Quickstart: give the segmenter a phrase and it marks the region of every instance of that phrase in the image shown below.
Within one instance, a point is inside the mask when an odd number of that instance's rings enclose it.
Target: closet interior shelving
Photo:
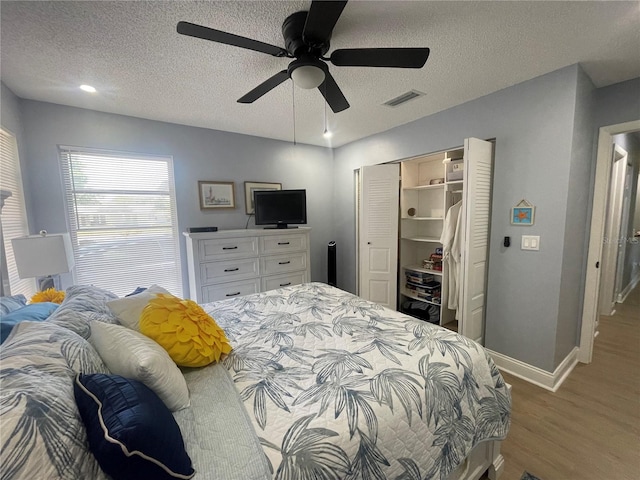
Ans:
[[[450,327],[455,329],[455,311],[448,309],[446,305],[448,277],[446,262],[442,262],[442,271],[424,267],[424,262],[443,247],[440,241],[444,226],[446,212],[453,204],[462,199],[464,182],[462,176],[465,171],[459,170],[465,150],[461,148],[415,158],[401,162],[400,231],[399,255],[400,261],[399,284],[399,308],[409,314],[413,313],[403,307],[409,302],[422,302],[425,309],[429,309],[431,322]],[[438,282],[439,288],[440,296],[428,294],[438,289],[422,289],[419,283]],[[424,281],[415,283],[407,281],[407,274]],[[432,183],[439,181],[443,183]]]

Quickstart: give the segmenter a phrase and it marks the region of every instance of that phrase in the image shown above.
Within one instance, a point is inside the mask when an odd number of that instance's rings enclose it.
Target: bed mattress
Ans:
[[[495,364],[480,345],[454,332],[391,310],[322,283],[311,283],[203,305],[225,331],[234,349],[221,364],[185,372],[192,399],[192,407],[176,414],[197,473],[195,478],[248,479],[399,479],[446,478],[480,442],[505,438],[509,427],[511,396]]]

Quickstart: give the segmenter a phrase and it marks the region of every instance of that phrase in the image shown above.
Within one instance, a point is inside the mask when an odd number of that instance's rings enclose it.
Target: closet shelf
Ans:
[[[420,221],[435,220],[439,220],[441,221],[445,219],[442,217],[402,217],[403,220],[413,220]]]
[[[408,265],[403,267],[405,270],[418,271],[416,272],[426,273],[434,275],[442,276],[442,271],[438,271],[424,268],[418,265]]]
[[[440,243],[440,238],[432,237],[404,237],[400,237],[405,240],[417,242],[436,243]]]
[[[446,185],[443,183],[439,184],[429,185],[423,185],[411,187],[402,187],[402,190],[420,190],[437,189],[442,188]]]
[[[416,300],[429,304],[439,306],[442,304],[431,301],[427,300],[418,296],[414,294],[410,293],[408,289],[403,288],[401,292],[401,294],[405,296],[406,297]]]
[[[446,184],[449,185],[462,185],[464,182],[464,180],[456,180],[454,181],[447,181]]]

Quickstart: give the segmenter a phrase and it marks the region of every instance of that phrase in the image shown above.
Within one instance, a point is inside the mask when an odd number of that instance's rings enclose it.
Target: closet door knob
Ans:
[[[371,242],[367,242],[368,245],[371,245]]]

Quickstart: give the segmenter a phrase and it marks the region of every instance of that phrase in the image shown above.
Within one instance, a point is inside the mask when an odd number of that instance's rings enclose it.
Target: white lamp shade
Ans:
[[[291,72],[291,77],[296,86],[305,89],[312,89],[321,85],[325,78],[325,72],[320,68],[313,65],[302,65]]]
[[[74,264],[73,253],[69,234],[65,233],[63,234],[52,234],[44,236],[36,235],[16,238],[11,240],[18,273],[20,279],[27,278],[45,276],[68,272],[73,268]]]

